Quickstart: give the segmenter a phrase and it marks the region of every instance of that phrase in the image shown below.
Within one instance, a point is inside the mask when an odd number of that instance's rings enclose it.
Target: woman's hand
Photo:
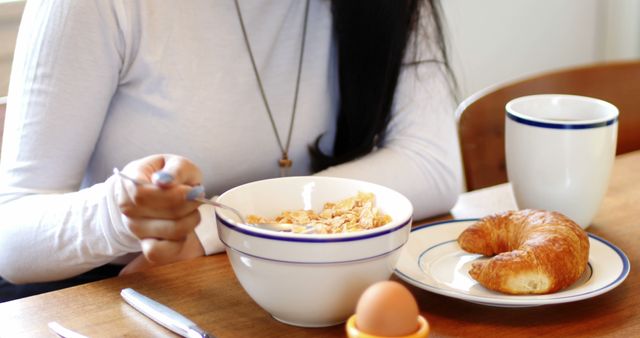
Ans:
[[[194,252],[204,253],[193,231],[200,221],[200,215],[197,209],[200,204],[191,200],[196,197],[202,197],[204,193],[201,184],[202,175],[197,166],[187,159],[176,155],[154,155],[132,162],[123,168],[123,173],[141,182],[152,183],[138,185],[127,180],[122,180],[116,191],[117,199],[120,210],[125,216],[125,224],[141,241],[142,250],[147,262],[145,264],[158,265],[165,264],[184,259],[185,256],[194,257]],[[195,238],[199,248],[191,247]]]
[[[175,259],[178,260],[186,260],[202,256],[204,255],[204,249],[200,243],[195,233],[191,232],[187,237],[182,250]],[[143,271],[162,264],[151,263],[144,254],[140,254],[120,271],[119,275],[125,275],[141,271]]]

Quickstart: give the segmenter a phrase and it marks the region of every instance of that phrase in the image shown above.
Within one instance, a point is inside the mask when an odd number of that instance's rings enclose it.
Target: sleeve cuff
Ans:
[[[211,205],[203,204],[198,209],[201,217],[201,221],[195,229],[195,232],[197,237],[205,251],[205,255],[209,255],[222,252],[226,249],[220,240],[218,234],[215,216],[215,208]]]
[[[124,253],[137,252],[141,251],[140,242],[136,236],[125,224],[125,216],[119,211],[117,200],[117,190],[115,187],[116,184],[121,184],[120,178],[113,174],[105,183],[105,185],[107,192],[105,197],[106,201],[106,216],[104,216],[108,221],[104,228],[104,230],[108,239],[112,239],[113,244],[118,244],[117,248],[125,252],[118,252],[119,254]]]

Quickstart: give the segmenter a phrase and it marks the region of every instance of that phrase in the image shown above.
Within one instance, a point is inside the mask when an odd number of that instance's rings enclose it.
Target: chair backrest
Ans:
[[[505,104],[515,97],[533,94],[555,93],[581,95],[599,98],[616,105],[620,111],[617,150],[618,154],[640,149],[640,60],[598,64],[549,72],[506,84],[490,87],[475,94],[464,100],[458,107],[456,113],[458,124],[467,190],[473,190],[507,182],[506,165],[504,147]]]

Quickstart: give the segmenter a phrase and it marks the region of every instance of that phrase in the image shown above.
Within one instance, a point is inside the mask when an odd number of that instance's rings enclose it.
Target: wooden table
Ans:
[[[225,253],[157,268],[150,271],[101,281],[10,302],[0,304],[0,337],[43,337],[52,336],[47,327],[47,322],[54,321],[91,337],[145,337],[174,336],[170,332],[146,318],[121,300],[119,293],[122,288],[131,287],[181,312],[210,332],[221,337],[345,337],[344,327],[340,325],[326,328],[310,329],[294,327],[280,323],[255,304],[243,290],[234,276]],[[543,336],[640,337],[640,276],[637,269],[640,257],[640,151],[619,156],[616,160],[608,193],[589,231],[612,242],[627,254],[631,262],[631,274],[621,285],[609,292],[594,298],[572,303],[529,308],[510,309],[482,306],[442,296],[409,286],[418,301],[422,314],[430,322],[432,329],[430,337],[514,337]],[[455,216],[466,211],[481,213],[483,204],[493,209],[511,204],[509,186],[501,185],[464,194],[452,212]],[[452,218],[450,214],[439,219]]]

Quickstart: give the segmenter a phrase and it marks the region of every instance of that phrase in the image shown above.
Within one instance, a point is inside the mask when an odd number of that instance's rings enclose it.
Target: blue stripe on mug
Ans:
[[[555,129],[590,129],[594,128],[605,127],[614,124],[618,120],[618,116],[606,121],[602,121],[593,123],[583,124],[577,124],[555,123],[535,121],[524,119],[513,114],[507,111],[506,113],[509,118],[514,121],[518,123],[524,124],[537,127]]]

